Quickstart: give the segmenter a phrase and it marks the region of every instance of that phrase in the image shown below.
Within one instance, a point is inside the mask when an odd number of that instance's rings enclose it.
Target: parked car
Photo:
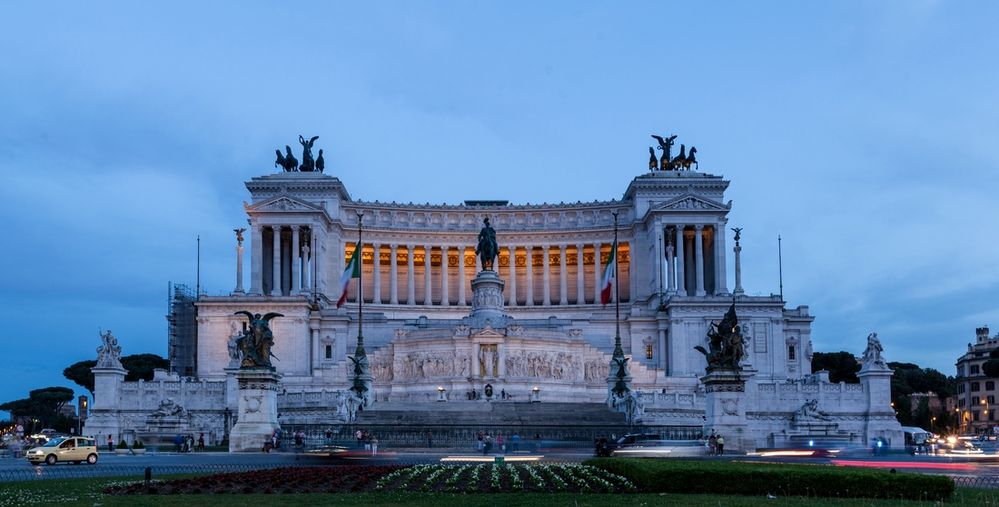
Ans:
[[[78,464],[85,461],[90,464],[96,464],[99,457],[98,450],[94,439],[82,437],[59,437],[51,440],[39,447],[35,447],[27,451],[26,456],[27,460],[33,464],[39,464],[43,462],[49,465],[53,465],[59,462],[70,462]]]

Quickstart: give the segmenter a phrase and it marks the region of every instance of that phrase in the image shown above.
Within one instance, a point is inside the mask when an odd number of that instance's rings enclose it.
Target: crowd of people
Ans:
[[[206,450],[205,443],[205,437],[204,433],[200,433],[196,441],[193,434],[184,435],[179,433],[174,439],[175,451],[181,453],[196,451],[202,452]],[[113,441],[110,434],[108,437],[109,450],[112,450]]]

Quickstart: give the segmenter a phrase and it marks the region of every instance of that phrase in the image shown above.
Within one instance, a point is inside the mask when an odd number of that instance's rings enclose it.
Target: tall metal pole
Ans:
[[[782,260],[781,241],[781,237],[782,236],[778,235],[778,243],[779,265],[779,290],[781,301],[785,300],[783,297],[782,276]]]
[[[357,256],[359,277],[357,286],[358,290],[358,327],[357,346],[355,355],[364,356],[362,327],[363,319],[363,252],[362,233],[363,211],[357,209],[356,213],[358,218],[358,240],[356,248],[357,251],[355,255]]]
[[[197,258],[196,265],[197,263],[196,274],[196,289],[195,300],[199,299],[200,295],[200,234],[197,237]]]
[[[623,357],[623,351],[621,343],[620,330],[620,302],[619,291],[618,252],[619,248],[618,243],[618,211],[613,211],[614,223],[614,250],[613,254],[614,264],[615,307],[615,323],[616,327],[615,338],[615,353],[620,349]]]

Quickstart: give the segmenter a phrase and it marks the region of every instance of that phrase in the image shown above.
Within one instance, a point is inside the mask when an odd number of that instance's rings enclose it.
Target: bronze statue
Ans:
[[[649,161],[649,170],[654,171],[658,170],[658,162],[652,147],[649,147],[650,158]]]
[[[682,168],[686,162],[685,147],[682,143],[679,155],[670,161],[670,166],[676,170],[680,170],[681,166]]]
[[[677,136],[676,134],[665,138],[655,135],[650,136],[655,138],[659,144],[659,149],[663,151],[659,166],[661,170],[672,170],[673,168],[670,163],[671,161],[671,148]]]
[[[483,270],[492,270],[495,257],[498,255],[498,247],[495,230],[490,225],[488,216],[483,220],[484,224],[478,236],[478,243],[475,252],[480,257]]]
[[[296,171],[298,167],[298,161],[293,155],[290,146],[286,145],[286,154],[284,158],[285,161],[284,165],[286,172]]]
[[[274,343],[273,334],[269,327],[269,321],[276,317],[284,317],[281,313],[271,312],[264,315],[251,313],[247,311],[234,312],[234,315],[245,315],[249,321],[249,327],[237,341],[237,347],[242,354],[242,361],[240,367],[245,369],[254,368],[265,368],[273,370],[271,363],[271,357],[277,358],[270,351]]]
[[[238,244],[242,245],[244,238],[243,234],[246,230],[246,228],[237,228],[232,230],[236,233],[236,237]]]
[[[322,149],[319,149],[318,156],[315,161],[315,167],[316,171],[322,173],[325,167],[325,163]]]
[[[739,326],[735,308],[734,301],[719,324],[711,323],[707,335],[709,342],[708,351],[701,346],[693,347],[706,356],[707,364],[707,372],[718,369],[741,370],[740,362],[745,356],[745,344]]]
[[[689,170],[692,164],[696,171],[698,168],[697,161],[695,155],[697,151],[695,147],[692,146],[683,164],[684,170]]]
[[[318,136],[313,136],[308,142],[303,136],[299,135],[299,142],[303,147],[302,162],[299,167],[299,171],[304,172],[313,172],[315,169],[315,164],[311,150],[315,141],[320,137]]]
[[[735,233],[734,241],[738,244],[741,238],[741,232],[744,228],[732,228],[732,229]]]

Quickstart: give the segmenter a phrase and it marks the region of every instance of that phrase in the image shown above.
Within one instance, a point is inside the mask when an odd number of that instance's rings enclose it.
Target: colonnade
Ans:
[[[481,261],[474,253],[474,246],[458,244],[397,243],[365,242],[361,258],[364,272],[364,298],[366,303],[435,306],[466,306],[471,304],[470,282],[481,268]],[[611,242],[581,243],[533,244],[502,247],[493,268],[506,282],[504,293],[507,307],[561,306],[599,303],[600,284],[604,265],[610,253]],[[622,243],[619,252],[622,301],[628,301],[629,243]],[[341,271],[356,246],[353,242],[343,245]],[[356,301],[356,289],[350,288],[347,301]]]
[[[276,296],[311,292],[315,269],[314,242],[311,227],[298,225],[265,225],[252,224],[251,229],[251,286],[249,294]],[[263,240],[266,235],[268,240]]]
[[[718,295],[727,294],[725,263],[725,241],[724,224],[680,224],[664,225],[660,224],[661,242],[659,246],[665,257],[665,273],[658,269],[656,276],[666,278],[666,294],[684,296],[704,296],[710,294]],[[663,281],[660,277],[659,283],[661,288]]]

